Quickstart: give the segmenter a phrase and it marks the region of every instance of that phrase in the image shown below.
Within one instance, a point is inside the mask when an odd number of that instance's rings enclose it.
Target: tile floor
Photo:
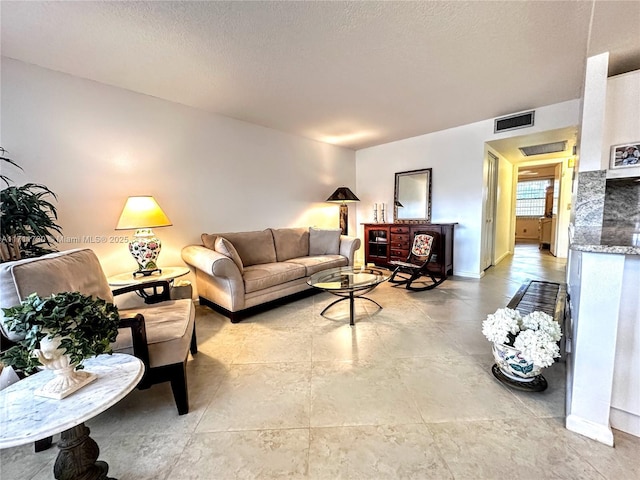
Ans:
[[[550,385],[547,391],[536,394],[513,391],[492,378],[490,346],[479,330],[486,315],[505,305],[526,278],[564,281],[564,263],[533,245],[518,245],[515,256],[490,269],[482,280],[452,278],[433,291],[413,293],[384,284],[369,295],[385,307],[381,311],[368,302],[357,303],[357,324],[349,328],[346,302],[328,312],[329,319],[318,314],[334,297],[323,293],[282,306],[235,324],[204,307],[198,307],[197,325],[200,352],[188,362],[191,413],[178,417],[168,384],[154,386],[150,390],[136,391],[88,424],[101,450],[100,458],[110,463],[110,475],[122,480],[163,479],[307,478],[312,479],[499,479],[640,479],[640,438],[615,431],[616,448],[611,448],[564,430],[564,363],[559,362],[543,372]],[[51,479],[56,448],[36,454],[30,445],[0,452],[0,478],[4,480]]]

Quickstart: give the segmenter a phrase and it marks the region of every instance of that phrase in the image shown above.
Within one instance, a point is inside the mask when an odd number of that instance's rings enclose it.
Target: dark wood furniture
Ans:
[[[453,274],[454,234],[454,227],[457,223],[443,223],[439,224],[425,223],[413,223],[409,224],[395,223],[378,223],[376,224],[364,224],[365,262],[392,269],[396,268],[389,262],[394,261],[406,261],[409,255],[410,246],[413,240],[413,236],[417,232],[435,233],[438,239],[433,246],[433,253],[429,265],[429,271],[435,275],[442,278]]]

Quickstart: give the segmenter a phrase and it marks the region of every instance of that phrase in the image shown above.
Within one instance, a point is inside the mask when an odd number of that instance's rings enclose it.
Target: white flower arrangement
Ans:
[[[493,343],[509,345],[520,351],[522,357],[531,362],[537,367],[541,368],[550,366],[560,354],[558,343],[562,335],[560,325],[549,315],[540,311],[533,312],[523,317],[518,311],[507,308],[502,308],[487,316],[482,325],[482,332],[489,341]]]

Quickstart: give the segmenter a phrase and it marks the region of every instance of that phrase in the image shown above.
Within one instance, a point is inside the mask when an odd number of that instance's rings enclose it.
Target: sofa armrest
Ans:
[[[348,265],[352,266],[354,263],[354,258],[355,252],[359,249],[361,245],[361,241],[359,238],[342,235],[340,237],[340,254],[344,256],[348,259]]]
[[[222,254],[201,245],[190,245],[183,248],[181,252],[182,258],[187,264],[200,270],[208,275],[223,278],[233,279],[242,281],[242,276],[236,264],[228,257]]]

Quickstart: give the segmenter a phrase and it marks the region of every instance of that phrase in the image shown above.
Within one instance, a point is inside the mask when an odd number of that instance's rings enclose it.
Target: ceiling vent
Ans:
[[[567,141],[559,141],[561,142],[556,142],[538,145],[529,146],[525,147],[519,147],[519,151],[520,150],[524,156],[531,156],[563,152],[566,148]]]
[[[534,126],[534,119],[535,111],[532,111],[508,116],[495,119],[494,124],[494,133],[496,133]]]

